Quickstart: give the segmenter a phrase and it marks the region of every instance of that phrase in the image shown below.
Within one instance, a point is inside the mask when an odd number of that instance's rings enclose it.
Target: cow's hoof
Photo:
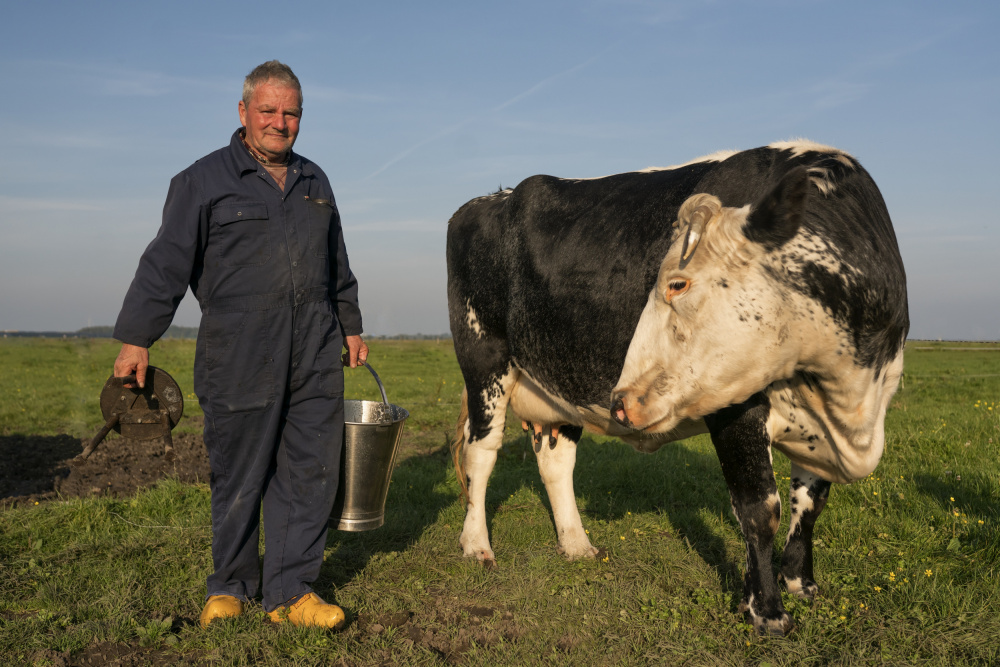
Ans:
[[[811,601],[815,598],[818,593],[818,585],[812,580],[805,578],[796,578],[792,579],[781,577],[789,594],[804,600]]]
[[[464,555],[467,557],[475,557],[479,564],[481,564],[486,569],[491,570],[496,568],[495,557],[491,549],[479,549],[477,550],[466,551]]]
[[[592,559],[596,558],[603,552],[589,544],[583,548],[566,548],[560,545],[557,549],[557,552],[565,557],[569,560],[575,560],[583,558]]]
[[[773,618],[757,617],[751,611],[751,618],[755,629],[758,634],[762,636],[781,637],[787,636],[794,630],[795,626],[793,619],[787,612],[781,612],[777,617]]]

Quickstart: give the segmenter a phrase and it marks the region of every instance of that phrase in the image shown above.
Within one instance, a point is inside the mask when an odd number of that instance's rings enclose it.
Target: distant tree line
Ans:
[[[113,326],[92,326],[83,328],[73,332],[7,330],[0,332],[0,336],[7,337],[34,337],[57,338],[113,338]],[[197,337],[198,327],[186,327],[171,325],[161,338],[186,339],[193,339]]]
[[[80,329],[74,332],[8,330],[0,332],[0,337],[35,337],[58,338],[113,338],[113,326],[92,326]],[[378,340],[451,340],[451,333],[429,334],[417,333],[419,334],[375,335],[365,337]],[[186,327],[171,325],[162,337],[166,339],[196,339],[198,332],[198,327]]]

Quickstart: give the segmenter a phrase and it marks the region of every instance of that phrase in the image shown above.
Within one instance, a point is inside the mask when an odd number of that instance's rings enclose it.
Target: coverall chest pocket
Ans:
[[[329,254],[329,241],[330,227],[334,217],[334,207],[328,199],[307,199],[307,212],[309,231],[309,246],[314,256],[326,258]]]
[[[265,202],[220,203],[212,208],[211,214],[217,250],[220,261],[227,266],[238,267],[261,266],[271,258],[271,247],[268,211]]]

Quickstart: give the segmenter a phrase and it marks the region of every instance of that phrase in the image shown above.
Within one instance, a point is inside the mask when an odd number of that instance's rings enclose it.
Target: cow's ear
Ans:
[[[796,167],[784,175],[778,184],[753,207],[742,230],[748,239],[763,246],[769,251],[775,250],[795,236],[801,223],[809,183],[807,171],[802,167]]]

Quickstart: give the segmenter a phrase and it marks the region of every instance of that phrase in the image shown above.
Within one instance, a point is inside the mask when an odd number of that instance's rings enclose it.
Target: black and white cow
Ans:
[[[679,166],[583,180],[533,176],[515,187],[469,201],[449,221],[447,248],[450,325],[466,386],[455,454],[469,496],[461,543],[466,555],[493,563],[484,507],[487,481],[501,446],[507,407],[535,428],[537,463],[550,500],[561,552],[570,558],[595,556],[577,510],[572,479],[577,443],[584,428],[619,437],[645,453],[700,432],[711,435],[747,546],[743,607],[760,633],[785,634],[794,625],[783,607],[770,558],[781,512],[771,461],[772,444],[791,459],[791,522],[779,574],[791,593],[811,599],[817,592],[812,565],[812,530],[833,482],[846,483],[865,477],[875,468],[883,452],[885,411],[900,379],[908,320],[905,275],[888,213],[875,182],[854,158],[841,150],[796,140],[741,152],[719,153]]]

